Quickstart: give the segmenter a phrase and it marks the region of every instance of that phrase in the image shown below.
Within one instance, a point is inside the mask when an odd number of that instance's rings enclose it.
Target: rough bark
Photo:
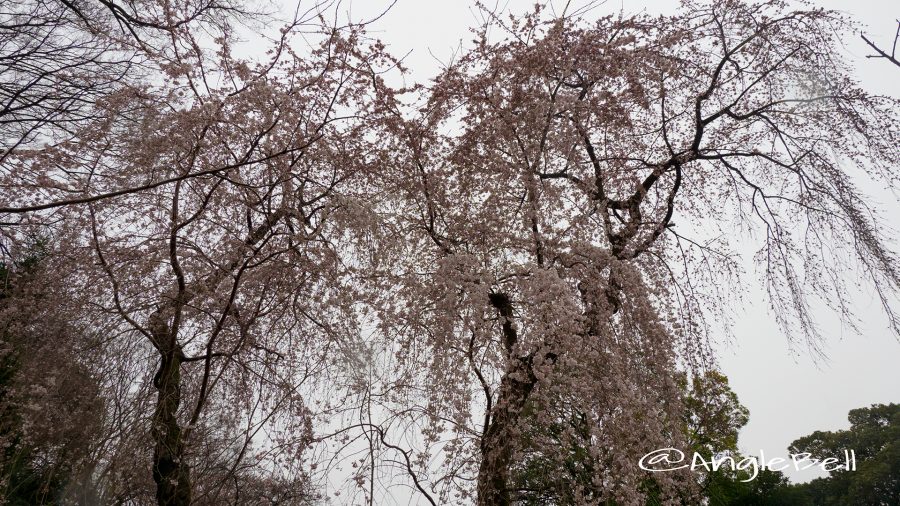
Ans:
[[[177,420],[177,414],[181,399],[181,369],[182,356],[176,348],[164,354],[157,377],[156,386],[158,392],[157,403],[152,423],[152,434],[155,444],[153,466],[153,477],[157,487],[156,496],[159,505],[172,506],[190,505],[191,498],[190,468],[184,457],[184,442],[182,438],[182,429]]]
[[[517,331],[512,322],[513,314],[512,304],[508,296],[502,293],[491,293],[490,298],[491,305],[496,308],[502,320],[502,326],[504,346],[511,362],[511,366],[502,378],[495,406],[490,416],[490,421],[481,442],[482,457],[477,480],[478,505],[506,506],[512,504],[509,486],[509,475],[515,449],[512,443],[516,438],[514,433],[521,413],[537,381],[532,369],[531,357],[514,357],[514,347],[517,341]]]
[[[181,367],[184,357],[181,347],[177,342],[174,328],[170,327],[166,317],[167,309],[164,305],[151,315],[149,323],[152,338],[161,358],[160,366],[154,380],[154,386],[157,390],[157,402],[152,421],[151,435],[154,441],[154,450],[152,474],[157,487],[156,491],[157,503],[161,506],[185,506],[191,504],[191,493],[190,468],[185,459],[183,432],[177,418],[181,400]]]
[[[498,401],[491,417],[491,421],[482,439],[481,445],[482,457],[478,475],[477,489],[479,505],[506,506],[512,504],[509,486],[509,476],[515,448],[512,443],[517,439],[514,434],[520,415],[537,381],[527,360],[516,359],[515,366],[503,376],[498,394]]]

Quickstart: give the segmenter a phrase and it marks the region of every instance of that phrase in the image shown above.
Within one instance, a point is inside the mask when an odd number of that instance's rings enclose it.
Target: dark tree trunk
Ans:
[[[477,481],[478,505],[509,506],[512,499],[509,487],[509,477],[514,451],[514,433],[521,413],[525,406],[529,396],[537,383],[537,379],[533,372],[532,357],[514,357],[515,345],[518,339],[517,331],[513,323],[513,311],[512,302],[505,293],[490,293],[490,302],[497,310],[502,321],[503,343],[510,365],[502,378],[495,405],[490,414],[490,421],[482,438],[481,447],[482,456]]]
[[[478,504],[485,506],[507,506],[513,503],[509,487],[509,477],[514,451],[513,441],[515,440],[514,432],[521,413],[537,381],[531,369],[530,361],[517,359],[514,368],[506,373],[502,379],[497,398],[497,403],[491,414],[491,420],[481,442],[482,457],[477,480]]]
[[[182,355],[179,349],[173,348],[163,354],[161,364],[155,380],[158,396],[157,403],[152,422],[152,434],[155,444],[153,466],[153,478],[157,486],[156,496],[158,504],[162,506],[185,506],[191,503],[190,467],[184,459],[184,442],[182,436],[182,429],[178,422],[177,415],[181,399],[181,370]]]

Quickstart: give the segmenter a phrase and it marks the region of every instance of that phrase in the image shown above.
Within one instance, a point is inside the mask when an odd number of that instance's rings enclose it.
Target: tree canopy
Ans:
[[[877,404],[869,407],[854,409],[849,412],[850,429],[837,431],[818,431],[794,441],[789,448],[792,453],[810,453],[815,459],[843,458],[844,451],[854,450],[859,466],[854,470],[838,469],[831,472],[829,477],[817,479],[800,487],[809,498],[812,504],[823,505],[854,504],[879,506],[900,503],[900,404]]]

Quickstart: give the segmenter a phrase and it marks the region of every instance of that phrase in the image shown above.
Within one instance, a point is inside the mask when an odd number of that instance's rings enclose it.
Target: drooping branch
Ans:
[[[898,26],[891,48],[890,55],[884,50],[879,47],[869,39],[864,34],[860,34],[861,38],[865,41],[867,45],[873,49],[878,54],[866,56],[868,58],[884,58],[900,68],[900,60],[897,60],[896,55],[896,50],[898,43],[900,40],[900,20],[897,20]]]

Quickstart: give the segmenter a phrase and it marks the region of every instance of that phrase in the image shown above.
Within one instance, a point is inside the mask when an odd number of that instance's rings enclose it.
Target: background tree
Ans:
[[[702,453],[706,459],[718,452],[727,452],[738,453],[738,433],[749,421],[749,410],[740,404],[736,394],[730,389],[727,377],[719,371],[709,371],[704,374],[694,377],[690,384],[684,379],[684,392],[685,424],[687,428],[688,441],[693,450]]]
[[[790,446],[791,453],[810,453],[814,459],[838,458],[840,463],[845,459],[844,451],[854,450],[857,460],[857,469],[853,471],[842,469],[831,471],[829,477],[817,479],[797,487],[815,504],[827,505],[848,504],[873,505],[888,505],[900,502],[900,404],[877,404],[869,407],[851,410],[849,414],[850,429],[839,431],[817,431],[810,435],[795,440]]]
[[[42,263],[47,250],[46,241],[38,241],[12,262],[0,264],[3,287],[0,297],[0,325],[2,352],[0,365],[0,439],[2,446],[0,457],[0,496],[9,504],[41,504],[66,500],[90,503],[95,500],[90,472],[96,465],[96,452],[103,434],[102,389],[97,373],[78,351],[88,341],[78,322],[71,322],[44,308],[42,303],[52,292],[43,284]]]
[[[202,29],[214,33],[227,28],[228,24],[261,16],[230,1],[198,2],[193,1],[124,3],[112,1],[25,0],[21,2],[4,2],[0,18],[0,111],[0,168],[9,169],[3,162],[17,148],[63,141],[96,115],[96,103],[124,87],[133,86],[152,77],[153,59],[164,58],[174,64],[179,53],[197,46],[197,35]]]
[[[710,475],[713,480],[708,488],[710,504],[735,505],[839,505],[847,504],[878,505],[896,504],[898,496],[897,479],[898,459],[897,444],[898,404],[877,404],[870,407],[851,410],[850,415],[851,426],[849,430],[829,432],[817,431],[794,441],[789,448],[791,454],[809,453],[810,458],[820,461],[833,457],[841,464],[846,458],[845,451],[855,450],[858,469],[851,471],[840,469],[830,472],[828,477],[815,479],[807,483],[791,484],[781,472],[762,469],[756,479],[744,482],[750,475],[746,472],[718,472]]]
[[[52,135],[64,135],[92,116],[92,104],[115,88],[119,82],[126,81],[126,74],[140,65],[135,54],[87,26],[81,17],[62,2],[37,0],[13,3],[5,1],[0,19],[0,49],[4,55],[0,62],[0,143],[0,161],[5,160],[12,150],[29,143],[46,141]],[[98,14],[94,5],[87,4],[91,15]]]

